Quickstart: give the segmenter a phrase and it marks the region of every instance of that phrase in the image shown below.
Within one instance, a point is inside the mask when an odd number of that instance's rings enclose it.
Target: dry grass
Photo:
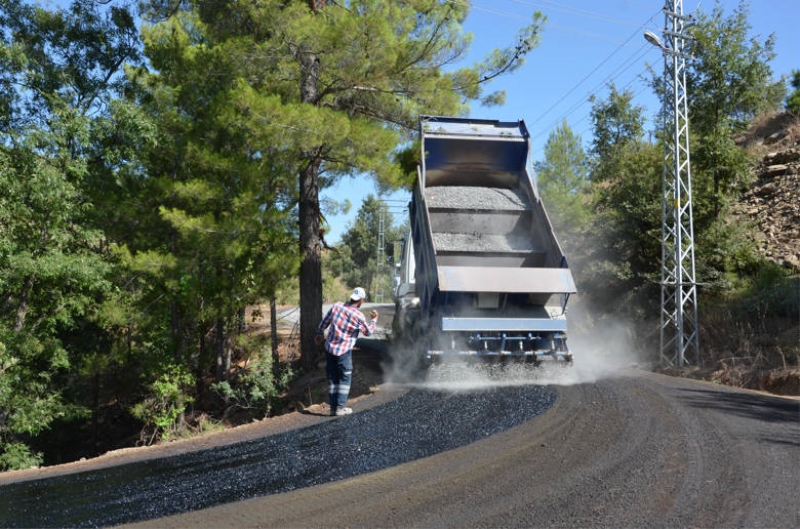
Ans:
[[[795,116],[788,113],[779,113],[760,116],[755,119],[747,132],[736,138],[737,145],[743,147],[753,156],[760,158],[769,153],[789,148],[800,142],[800,116]]]
[[[701,321],[702,365],[692,369],[680,370],[682,375],[703,379],[730,386],[766,391],[777,394],[800,396],[800,323],[783,318],[769,317],[765,314],[742,315],[725,308],[711,308]]]

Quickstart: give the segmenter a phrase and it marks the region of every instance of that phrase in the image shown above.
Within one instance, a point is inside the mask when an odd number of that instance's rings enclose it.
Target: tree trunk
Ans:
[[[92,404],[91,427],[91,439],[92,455],[99,455],[100,445],[98,431],[99,433],[99,416],[100,410],[99,408],[100,396],[101,376],[99,370],[96,370],[93,377],[92,388]]]
[[[182,330],[182,325],[183,321],[177,301],[173,300],[170,301],[170,332],[173,342],[173,361],[178,365],[183,357],[182,351],[183,349]]]
[[[320,216],[319,189],[319,172],[321,164],[318,146],[310,146],[304,157],[308,163],[300,175],[299,220],[301,253],[302,257],[300,271],[300,316],[301,358],[303,367],[308,373],[315,367],[320,355],[320,349],[315,342],[316,329],[322,317],[322,295],[321,256],[319,232]],[[313,51],[300,51],[299,59],[301,67],[301,102],[317,106],[320,65],[318,57]],[[309,6],[312,11],[316,12],[326,6],[326,0],[309,0]]]
[[[184,358],[184,342],[183,338],[184,334],[184,314],[174,296],[173,296],[170,302],[170,331],[173,342],[173,362],[178,365],[181,365]],[[171,239],[170,251],[173,256],[178,256],[178,247],[176,238],[173,236]]]
[[[216,366],[216,372],[215,376],[216,382],[220,382],[228,380],[229,375],[231,358],[230,353],[230,348],[227,346],[228,338],[225,331],[225,322],[222,318],[218,318],[216,323],[215,336]]]
[[[273,295],[270,299],[270,326],[271,338],[272,364],[272,370],[273,374],[277,374],[279,367],[278,340],[277,329],[277,309],[275,296]]]
[[[299,219],[300,223],[300,240],[302,256],[300,271],[300,318],[301,356],[304,369],[309,372],[313,369],[319,358],[319,348],[315,342],[316,329],[322,318],[322,294],[321,255],[319,241],[319,219],[320,209],[318,193],[318,181],[319,161],[313,159],[301,176],[300,187]]]
[[[20,295],[20,299],[17,310],[14,327],[14,333],[20,333],[24,327],[25,321],[29,308],[29,297],[34,285],[34,276],[30,275],[27,279],[24,287]]]

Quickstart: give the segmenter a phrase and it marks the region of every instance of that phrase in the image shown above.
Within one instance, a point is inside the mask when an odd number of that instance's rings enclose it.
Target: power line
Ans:
[[[556,107],[571,94],[606,63],[621,49],[636,36],[641,34],[642,29],[645,25],[640,25],[629,37],[596,66],[594,69],[569,90],[550,107],[534,121],[538,122],[546,115]],[[650,21],[653,17],[651,15]]]
[[[545,134],[551,129],[556,126],[580,108],[587,104],[588,98],[594,95],[618,74],[622,73],[634,65],[639,61],[647,54],[651,52],[648,45],[645,43],[636,54],[632,55],[629,59],[618,67],[591,89],[586,99],[579,100],[570,107],[564,112],[548,127],[542,129],[539,133],[532,135],[531,139],[537,139]],[[622,87],[623,90],[631,86],[634,82],[643,72],[642,70]],[[639,91],[634,91],[632,95],[635,96],[639,94]],[[587,114],[578,121],[586,120]]]
[[[545,117],[556,109],[576,91],[601,69],[636,37],[640,36],[643,30],[649,27],[655,27],[654,18],[663,12],[657,9],[643,24],[567,5],[562,2],[550,0],[510,0],[512,3],[548,11],[555,11],[578,17],[627,26],[636,28],[632,34],[622,42],[594,68],[535,119],[531,123],[540,123]],[[649,51],[644,43],[625,59],[589,92],[586,98],[579,99],[557,117],[550,126],[543,128],[538,133],[532,132],[531,139],[539,138],[546,134],[565,119],[587,104],[588,98],[594,95],[613,78],[628,70],[644,57]],[[449,0],[452,4],[469,5],[472,9],[517,20],[529,20],[522,15],[505,10],[486,6],[464,0]],[[601,35],[584,32],[558,25],[549,24],[547,26],[563,32],[581,35],[589,38],[611,41]],[[589,111],[583,116],[573,123],[580,123],[588,118]],[[645,70],[641,70],[634,79],[642,75]],[[639,95],[639,90],[632,95]],[[627,84],[633,84],[633,79]]]
[[[635,27],[639,27],[638,23],[628,20],[608,16],[604,14],[565,5],[559,2],[544,0],[537,1],[525,0],[510,0],[512,3],[535,8],[561,12],[567,14],[596,20]],[[494,7],[487,7],[474,2],[470,2],[466,0],[448,0],[449,3],[468,6],[473,9],[517,20],[529,20],[529,17]]]
[[[617,24],[635,27],[635,31],[575,85],[564,93],[560,98],[543,112],[533,123],[538,123],[567,99],[581,86],[600,70],[648,26],[653,23],[655,16],[661,12],[656,10],[644,23],[638,23],[575,7],[551,0],[510,0],[515,4],[553,11],[558,11],[570,15]],[[595,87],[589,91],[589,96],[593,95],[616,75],[626,71],[649,52],[643,44],[609,74]],[[545,128],[539,133],[534,133],[531,139],[536,139],[546,134],[570,115],[586,104],[586,99],[576,102],[572,105],[556,119],[551,126]],[[514,19],[524,19],[520,15],[494,7],[490,8],[472,2],[471,7],[478,10]],[[548,25],[558,30],[597,39],[609,40],[600,35],[583,32],[557,25]],[[454,3],[466,4],[466,2],[453,0]],[[583,121],[587,117],[583,117],[578,121]]]

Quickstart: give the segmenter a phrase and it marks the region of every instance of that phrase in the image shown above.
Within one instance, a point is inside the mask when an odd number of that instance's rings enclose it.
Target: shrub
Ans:
[[[41,453],[33,453],[26,444],[18,442],[4,443],[0,448],[0,471],[23,469],[37,467],[41,465],[43,461],[43,457]]]
[[[179,420],[186,409],[189,400],[188,391],[193,383],[193,376],[182,367],[175,365],[169,365],[164,371],[150,386],[150,393],[147,397],[132,408],[131,413],[145,424],[139,440],[148,445],[159,439],[168,440],[180,427]]]
[[[269,414],[281,391],[287,387],[293,376],[293,372],[288,365],[276,374],[273,369],[273,360],[267,344],[259,352],[253,362],[230,381],[224,381],[214,384],[210,387],[224,401],[225,415],[241,410],[254,411],[265,416]]]

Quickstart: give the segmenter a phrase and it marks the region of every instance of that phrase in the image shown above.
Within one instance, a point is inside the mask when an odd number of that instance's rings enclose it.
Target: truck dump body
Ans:
[[[538,356],[549,354],[567,355],[565,310],[568,296],[576,291],[573,279],[529,172],[529,138],[524,123],[437,117],[421,117],[420,136],[423,155],[410,209],[412,248],[407,244],[407,258],[415,258],[415,299],[419,313],[411,312],[417,341],[424,341],[426,358],[449,354]]]

